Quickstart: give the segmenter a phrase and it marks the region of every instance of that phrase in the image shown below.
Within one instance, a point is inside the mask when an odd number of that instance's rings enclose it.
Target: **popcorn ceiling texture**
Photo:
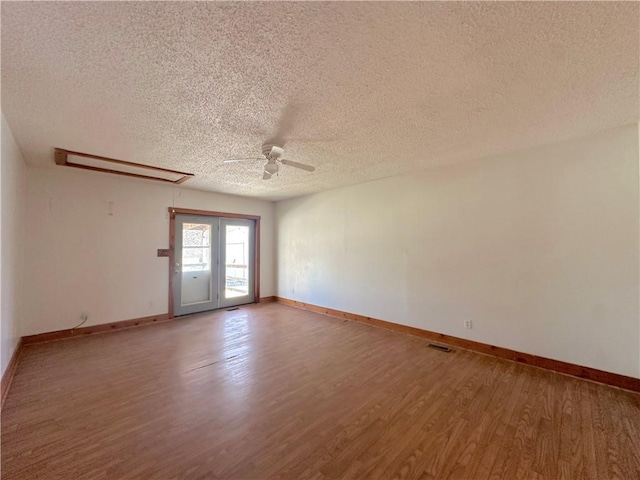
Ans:
[[[638,120],[640,3],[577,3],[236,3],[2,2],[2,108],[28,163],[53,166],[54,146],[196,173],[184,186],[269,199],[281,199],[583,135]],[[314,174],[283,166],[279,178],[261,180],[263,161],[222,165],[225,158],[259,156],[261,144],[279,131],[286,138],[285,158],[317,166]]]

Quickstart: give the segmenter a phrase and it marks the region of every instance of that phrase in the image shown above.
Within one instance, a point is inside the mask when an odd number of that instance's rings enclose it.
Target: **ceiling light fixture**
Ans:
[[[270,159],[267,163],[264,168],[265,171],[271,175],[272,175],[278,172],[278,166],[275,161],[275,160]]]

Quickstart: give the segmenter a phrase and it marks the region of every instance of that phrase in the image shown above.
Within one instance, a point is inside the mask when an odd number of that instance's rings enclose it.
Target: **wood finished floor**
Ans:
[[[640,478],[640,395],[633,393],[458,349],[451,354],[428,349],[426,340],[275,304],[265,304],[228,312],[218,312],[135,329],[25,347],[2,413],[2,479],[169,479],[364,478],[477,479]]]

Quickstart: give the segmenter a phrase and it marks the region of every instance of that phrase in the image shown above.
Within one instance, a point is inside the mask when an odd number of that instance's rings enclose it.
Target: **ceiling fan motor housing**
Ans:
[[[262,144],[262,152],[265,157],[269,159],[279,159],[282,155],[284,153],[284,149],[282,147],[272,144]]]

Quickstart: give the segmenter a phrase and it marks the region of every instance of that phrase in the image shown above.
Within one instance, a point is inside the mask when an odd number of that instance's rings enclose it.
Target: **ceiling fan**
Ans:
[[[277,145],[269,143],[262,144],[262,152],[263,158],[250,158],[228,159],[223,161],[223,163],[233,163],[247,161],[253,161],[258,160],[262,161],[266,159],[267,161],[264,167],[263,176],[263,180],[271,179],[273,175],[278,173],[279,169],[279,165],[285,165],[311,172],[315,171],[315,167],[301,163],[281,158],[284,152],[283,148]]]

